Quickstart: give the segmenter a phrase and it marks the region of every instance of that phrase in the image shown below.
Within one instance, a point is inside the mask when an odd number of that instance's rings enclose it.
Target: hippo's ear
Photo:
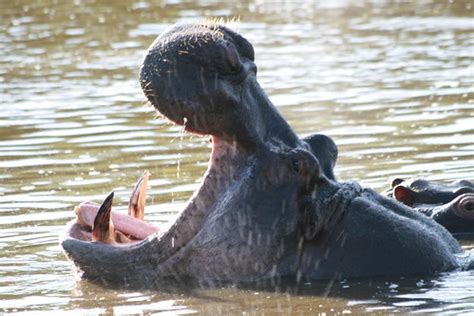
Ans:
[[[402,185],[398,185],[394,187],[393,191],[393,195],[395,199],[409,206],[413,205],[413,204],[415,200],[416,192],[411,189],[406,187]]]
[[[333,140],[328,136],[321,134],[314,134],[309,136],[302,139],[302,140],[309,145],[310,150],[315,157],[319,160],[320,166],[327,178],[335,180],[334,169],[338,155],[338,150],[337,146]]]
[[[391,183],[391,188],[394,188],[404,182],[405,180],[401,178],[394,178]]]

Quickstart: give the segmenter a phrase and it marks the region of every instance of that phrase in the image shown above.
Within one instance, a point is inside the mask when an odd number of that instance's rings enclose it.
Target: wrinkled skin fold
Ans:
[[[472,268],[473,254],[463,252],[450,233],[431,219],[402,204],[352,182],[337,182],[332,171],[338,150],[328,137],[321,135],[300,139],[281,116],[258,84],[253,47],[245,38],[224,26],[211,23],[177,25],[159,36],[148,50],[140,71],[140,81],[145,95],[158,111],[190,132],[212,136],[212,151],[208,169],[201,185],[177,219],[167,231],[159,231],[138,242],[114,244],[88,239],[87,229],[77,221],[70,222],[61,241],[62,247],[83,278],[110,285],[150,288],[159,288],[165,283],[193,282],[198,285],[267,281],[276,282],[285,278],[299,282],[310,280],[411,275],[431,275],[439,272]]]

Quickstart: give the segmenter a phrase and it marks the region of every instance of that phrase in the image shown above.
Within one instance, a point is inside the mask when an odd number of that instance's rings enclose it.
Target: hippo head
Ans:
[[[141,241],[116,244],[111,239],[95,241],[77,221],[72,222],[62,241],[66,253],[84,277],[110,284],[155,286],[167,279],[196,278],[202,280],[246,281],[273,276],[282,271],[295,271],[298,262],[294,258],[302,238],[311,239],[338,216],[323,218],[319,211],[316,193],[323,183],[327,184],[320,193],[327,197],[338,188],[331,186],[319,164],[317,151],[320,144],[331,145],[319,151],[329,178],[333,177],[332,169],[337,155],[337,148],[328,137],[316,135],[304,141],[298,138],[268,99],[256,80],[257,68],[255,64],[253,47],[246,39],[224,26],[210,23],[177,26],[159,36],[149,49],[140,71],[140,80],[144,93],[155,108],[168,118],[193,133],[211,135],[213,144],[209,166],[202,184],[173,225],[165,232],[153,234]],[[110,196],[102,207],[110,208],[111,200]]]
[[[438,183],[424,179],[411,179],[405,180],[401,178],[396,178],[392,180],[391,189],[386,192],[399,201],[410,206],[416,206],[420,204],[429,204],[433,205],[440,204],[445,204],[450,202],[461,195],[474,193],[474,183],[467,180],[460,180],[447,184]]]
[[[406,180],[399,178],[395,178],[392,182],[392,188],[386,192],[399,201],[432,218],[451,232],[455,234],[474,234],[474,183],[467,180],[459,180],[448,184],[438,183],[424,179],[412,179]]]

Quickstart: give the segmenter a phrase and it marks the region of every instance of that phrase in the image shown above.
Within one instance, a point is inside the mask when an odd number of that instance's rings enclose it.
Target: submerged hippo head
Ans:
[[[459,196],[469,193],[474,193],[474,183],[467,180],[461,180],[446,184],[438,183],[423,179],[413,179],[405,180],[400,178],[396,178],[392,180],[391,189],[387,193],[399,201],[407,205],[412,206],[422,204],[445,204],[450,202]]]
[[[84,277],[105,283],[146,287],[158,287],[166,280],[181,281],[185,280],[239,282],[286,278],[297,280],[308,279],[363,277],[381,275],[425,274],[448,270],[461,266],[454,254],[462,251],[449,233],[429,219],[396,202],[383,197],[354,183],[337,183],[334,178],[333,169],[337,155],[337,148],[330,138],[319,134],[300,140],[276,110],[257,82],[253,47],[246,39],[222,25],[203,23],[176,26],[156,39],[148,51],[140,71],[141,84],[145,94],[154,107],[168,118],[192,132],[212,135],[212,151],[209,166],[201,186],[173,225],[167,231],[155,233],[142,240],[118,243],[89,237],[84,226],[75,221],[71,223],[62,241],[66,253]],[[110,198],[102,205],[100,214],[108,214]],[[105,231],[115,229],[106,221],[97,220],[103,225]]]
[[[424,214],[432,218],[447,229],[452,233],[461,234],[470,234],[474,233],[474,184],[467,180],[462,180],[447,184],[438,183],[423,179],[415,179],[405,180],[397,178],[392,181],[392,188],[386,192],[388,195]]]

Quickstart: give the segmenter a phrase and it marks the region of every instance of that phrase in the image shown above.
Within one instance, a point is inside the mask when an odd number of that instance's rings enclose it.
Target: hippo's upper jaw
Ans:
[[[150,101],[163,115],[192,132],[212,135],[213,147],[208,170],[202,184],[178,218],[168,231],[152,235],[143,241],[119,246],[90,240],[77,223],[72,223],[62,241],[63,249],[85,278],[98,280],[104,283],[145,287],[159,287],[165,279],[234,282],[254,281],[271,278],[290,277],[296,280],[306,279],[365,277],[385,275],[427,274],[461,267],[454,256],[461,251],[454,239],[439,225],[396,202],[384,198],[353,183],[337,183],[332,172],[338,152],[335,144],[326,136],[316,135],[300,140],[278,113],[256,81],[253,46],[240,35],[221,25],[204,23],[177,26],[160,36],[150,47],[140,71],[142,88]]]
[[[292,148],[301,145],[300,141],[274,107],[256,81],[257,68],[254,62],[254,51],[252,45],[240,35],[225,27],[214,24],[194,24],[178,26],[163,34],[151,45],[140,71],[140,81],[145,94],[155,108],[177,124],[184,125],[187,130],[203,134],[210,134],[230,142],[235,142],[246,149],[257,150],[264,143],[275,141],[280,142]]]

